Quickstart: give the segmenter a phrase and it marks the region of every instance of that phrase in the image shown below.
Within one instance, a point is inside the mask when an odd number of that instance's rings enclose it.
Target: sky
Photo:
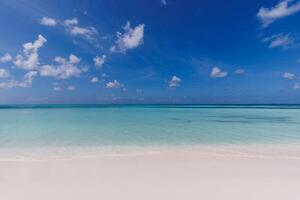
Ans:
[[[300,0],[264,1],[253,0],[249,1],[230,0],[226,1],[216,0],[73,0],[66,1],[49,0],[0,0],[0,104],[62,104],[66,103],[83,104],[145,103],[238,104],[263,104],[267,103],[292,104],[300,103]]]

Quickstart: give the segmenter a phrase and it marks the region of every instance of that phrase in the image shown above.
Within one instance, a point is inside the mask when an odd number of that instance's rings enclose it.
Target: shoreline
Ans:
[[[177,146],[173,145],[167,146],[112,146],[108,147],[82,146],[54,147],[15,148],[0,148],[0,161],[36,161],[59,160],[78,159],[82,158],[113,157],[121,157],[142,156],[153,155],[176,154],[197,155],[219,157],[234,157],[257,158],[262,158],[293,159],[300,159],[300,147],[298,143],[290,143],[286,144],[248,144],[240,145],[242,144],[212,145],[195,145]]]

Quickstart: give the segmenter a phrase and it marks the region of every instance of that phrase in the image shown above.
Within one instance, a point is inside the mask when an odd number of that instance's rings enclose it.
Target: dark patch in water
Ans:
[[[252,123],[256,123],[252,121],[248,121],[236,120],[205,120],[210,122],[225,123],[246,123],[244,124]]]
[[[223,117],[217,116],[211,116],[207,117],[212,119],[206,120],[207,121],[223,123],[296,123],[294,122],[293,122],[292,118],[288,117],[281,117],[263,116],[248,116],[236,115],[226,116],[225,114],[224,119],[219,119]],[[216,119],[213,119],[214,118]]]
[[[193,120],[189,120],[177,118],[171,118],[169,119],[175,121],[184,122],[191,123],[192,121]]]
[[[177,121],[181,119],[177,118],[170,118],[170,120],[172,120]]]

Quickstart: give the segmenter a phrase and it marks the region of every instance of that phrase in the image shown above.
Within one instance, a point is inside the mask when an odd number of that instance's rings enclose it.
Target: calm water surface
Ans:
[[[290,106],[276,106],[268,105],[255,106],[181,105],[165,105],[107,106],[55,105],[45,105],[41,106],[0,106],[0,148],[54,147],[79,146],[79,147],[92,146],[104,147],[125,146],[195,145],[241,144],[263,144],[300,143],[300,107],[296,105]]]

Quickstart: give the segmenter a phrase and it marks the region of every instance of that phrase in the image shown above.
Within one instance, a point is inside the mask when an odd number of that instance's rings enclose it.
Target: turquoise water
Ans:
[[[76,105],[44,105],[42,106],[0,106],[0,148],[55,147],[86,147],[90,146],[99,147],[144,146],[167,146],[235,144],[273,144],[300,143],[300,107],[296,105],[291,106],[259,105],[254,106],[192,105],[143,105],[103,106],[92,105],[88,106]]]

